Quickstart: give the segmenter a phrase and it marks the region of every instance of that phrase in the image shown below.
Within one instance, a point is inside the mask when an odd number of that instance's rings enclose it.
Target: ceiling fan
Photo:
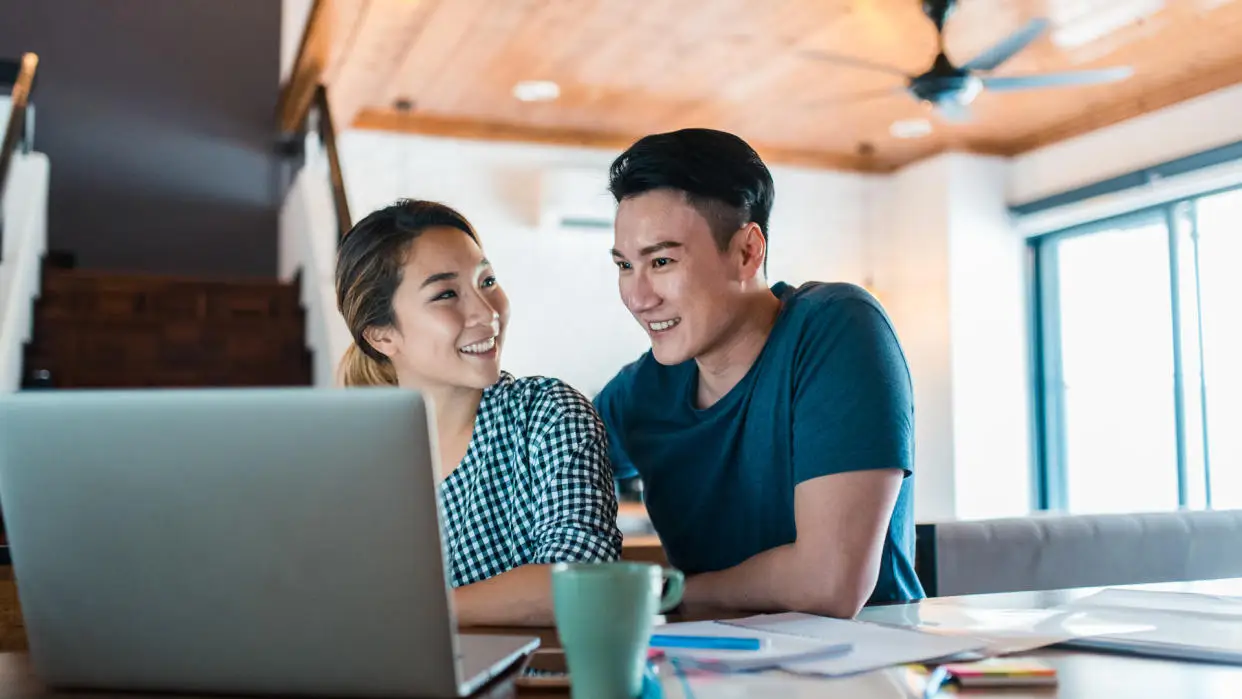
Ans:
[[[1128,66],[1091,70],[1012,76],[994,76],[989,73],[1026,47],[1048,28],[1048,20],[1036,18],[961,66],[955,66],[944,53],[944,29],[946,22],[956,8],[956,0],[922,0],[922,9],[936,27],[938,39],[938,53],[931,67],[920,75],[910,75],[895,67],[823,51],[801,51],[802,55],[815,59],[898,75],[906,80],[904,86],[855,95],[836,102],[855,102],[903,92],[933,106],[938,114],[948,121],[965,122],[971,118],[969,105],[981,91],[1005,92],[1044,88],[1108,83],[1125,79],[1134,72]]]

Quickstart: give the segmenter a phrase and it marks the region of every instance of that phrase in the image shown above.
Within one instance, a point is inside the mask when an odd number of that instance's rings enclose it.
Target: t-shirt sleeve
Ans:
[[[532,411],[532,432],[529,451],[532,470],[542,482],[538,489],[531,538],[533,550],[531,563],[582,562],[613,561],[620,557],[622,537],[616,522],[617,501],[604,428],[590,402],[575,390],[559,381],[547,389],[536,401]]]
[[[624,449],[624,412],[622,407],[626,383],[632,369],[627,367],[610,381],[595,398],[594,405],[605,426],[608,440],[608,449],[615,479],[621,481],[638,477],[639,473]]]
[[[814,314],[807,322],[795,354],[793,408],[793,469],[796,483],[835,473],[875,469],[900,468],[907,477],[913,470],[913,398],[908,366],[897,337],[884,312],[862,299],[841,299]]]

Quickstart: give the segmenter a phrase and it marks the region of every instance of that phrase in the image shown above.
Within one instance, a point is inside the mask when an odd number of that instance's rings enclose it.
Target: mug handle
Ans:
[[[671,568],[666,567],[662,569],[662,574],[666,582],[664,593],[660,601],[660,613],[666,612],[676,607],[681,602],[684,589],[684,575],[681,571]]]

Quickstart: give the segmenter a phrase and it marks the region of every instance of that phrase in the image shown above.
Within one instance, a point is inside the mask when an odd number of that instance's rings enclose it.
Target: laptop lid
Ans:
[[[0,399],[0,492],[33,662],[40,677],[52,686],[167,691],[362,696],[456,696],[461,683],[449,590],[441,546],[433,452],[424,400],[414,391],[393,389],[327,390],[287,388],[129,391],[53,391],[20,393]]]

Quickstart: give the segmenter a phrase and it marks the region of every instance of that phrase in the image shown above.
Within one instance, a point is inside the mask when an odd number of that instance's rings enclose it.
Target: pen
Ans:
[[[656,635],[651,635],[650,644],[652,648],[670,648],[749,651],[759,650],[762,646],[760,638],[715,636]]]
[[[925,699],[931,699],[939,694],[940,690],[949,677],[948,667],[944,665],[940,665],[931,671],[927,677],[922,698]]]

